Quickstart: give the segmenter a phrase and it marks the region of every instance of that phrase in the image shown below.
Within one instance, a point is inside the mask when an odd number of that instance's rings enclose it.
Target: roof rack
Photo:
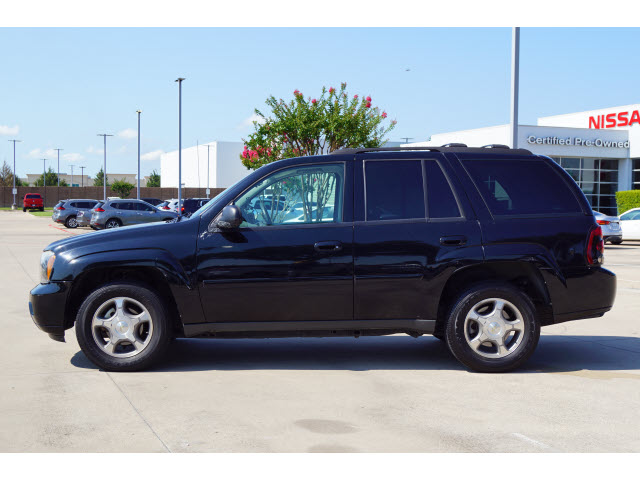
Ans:
[[[456,152],[483,153],[490,149],[496,149],[509,150],[510,154],[532,155],[529,150],[519,148],[513,149],[506,145],[500,144],[492,144],[481,147],[469,147],[465,144],[459,143],[450,143],[440,146],[408,147],[389,147],[367,148],[345,148],[333,151],[329,154],[333,155],[354,154],[378,152],[405,152],[420,151],[443,152]]]

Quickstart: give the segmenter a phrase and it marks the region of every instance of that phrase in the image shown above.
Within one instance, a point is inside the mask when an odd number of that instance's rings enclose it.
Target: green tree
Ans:
[[[161,185],[161,178],[160,174],[157,173],[155,169],[154,169],[152,173],[150,175],[146,185],[148,187],[160,187]]]
[[[58,186],[58,176],[56,172],[50,166],[46,173],[46,186]],[[45,186],[44,177],[44,173],[34,182],[34,186]],[[69,186],[65,179],[60,179],[60,186]]]
[[[280,99],[270,96],[265,102],[271,111],[268,116],[256,108],[255,112],[259,119],[253,122],[254,130],[245,141],[244,150],[240,157],[243,164],[251,170],[280,159],[306,155],[314,155],[331,152],[341,148],[372,147],[379,147],[386,142],[385,135],[395,127],[396,121],[390,121],[388,125],[384,125],[387,113],[372,105],[371,97],[349,96],[346,91],[346,83],[342,83],[339,91],[332,87],[327,90],[324,86],[319,98],[305,98],[299,90],[294,90],[294,99],[287,103]]]
[[[135,185],[125,181],[124,179],[120,179],[122,180],[117,180],[112,183],[111,186],[112,191],[116,192],[120,198],[127,198],[132,190],[135,186]]]
[[[94,186],[103,186],[104,184],[104,173],[102,167],[94,179]],[[106,179],[107,185],[108,187],[110,184],[107,175]]]
[[[0,170],[0,186],[4,186],[11,187],[13,186],[13,173],[10,167],[5,160],[2,167]],[[15,185],[16,187],[21,186],[27,186],[27,184],[20,179],[21,178],[16,177]]]

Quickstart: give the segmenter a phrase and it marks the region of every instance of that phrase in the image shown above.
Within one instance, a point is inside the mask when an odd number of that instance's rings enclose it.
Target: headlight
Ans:
[[[49,283],[53,271],[53,267],[55,259],[55,254],[51,251],[46,251],[42,253],[40,261],[41,271],[41,283]]]

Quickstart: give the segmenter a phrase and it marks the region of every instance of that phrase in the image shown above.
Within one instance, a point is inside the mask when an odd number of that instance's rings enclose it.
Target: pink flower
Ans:
[[[367,107],[365,108],[369,108],[371,107],[371,103],[372,102],[368,101],[365,106]]]
[[[316,105],[315,104],[317,103],[317,99],[312,99],[311,103],[312,101],[312,104]]]
[[[371,97],[369,96],[367,96],[366,99],[367,102],[371,102]]]
[[[396,125],[397,123],[396,119],[395,121],[394,119],[391,123],[392,125]]]
[[[294,95],[295,96],[301,95],[300,94],[299,90],[297,90],[297,89],[293,91]]]
[[[354,97],[352,98],[357,99],[358,97],[358,95],[354,95]]]
[[[383,119],[387,118],[387,113],[383,111],[381,116],[382,116]]]
[[[331,95],[334,91],[335,93],[335,89],[334,87],[330,87],[329,92]]]

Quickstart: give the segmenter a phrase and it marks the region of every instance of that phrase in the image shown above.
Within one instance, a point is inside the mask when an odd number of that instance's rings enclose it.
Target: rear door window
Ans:
[[[493,215],[517,215],[552,214],[583,213],[580,204],[568,185],[552,167],[542,160],[526,159],[465,159],[462,163],[470,175],[488,207]]]
[[[425,164],[427,183],[427,196],[428,218],[457,218],[461,216],[459,207],[451,186],[438,163],[434,160],[427,160]]]
[[[381,161],[374,160],[365,162],[365,181],[366,221],[416,219],[425,218],[424,191],[421,160],[407,160]]]

